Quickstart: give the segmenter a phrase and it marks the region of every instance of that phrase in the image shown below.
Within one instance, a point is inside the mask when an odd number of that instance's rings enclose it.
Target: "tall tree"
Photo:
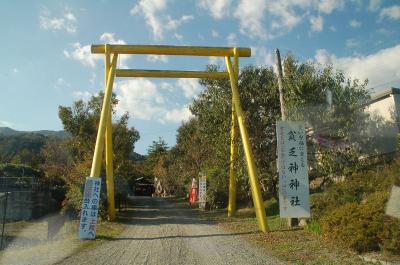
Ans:
[[[80,207],[81,192],[79,190],[80,185],[84,180],[84,176],[88,176],[90,171],[91,162],[93,155],[104,94],[101,91],[98,95],[94,96],[87,102],[80,100],[73,103],[72,107],[59,106],[59,116],[63,124],[64,128],[71,136],[67,141],[68,146],[73,166],[67,176],[67,181],[70,186],[69,195],[71,198],[72,208]],[[131,177],[134,171],[134,146],[139,137],[138,131],[132,127],[128,127],[129,114],[127,113],[113,122],[113,135],[113,161],[115,181],[119,181],[119,177],[127,179]],[[118,103],[114,94],[112,95],[112,111]],[[105,175],[104,159],[101,174]]]
[[[362,129],[366,116],[361,104],[368,99],[368,92],[365,87],[367,83],[348,79],[339,71],[334,70],[331,66],[318,65],[312,62],[298,62],[290,53],[284,61],[285,98],[289,114],[288,120],[305,120],[310,131],[314,132],[331,131],[336,133],[332,136],[342,137],[351,144],[360,139],[352,138],[353,132]],[[182,125],[178,131],[177,144],[172,150],[180,157],[172,162],[170,168],[178,172],[180,168],[186,168],[194,176],[201,171],[211,170],[213,177],[228,182],[229,155],[231,118],[231,90],[228,80],[218,80],[202,79],[201,83],[204,87],[203,91],[192,103],[190,108],[195,117],[192,121]],[[276,143],[275,123],[280,119],[280,111],[277,81],[272,67],[261,67],[249,66],[242,69],[239,76],[239,86],[241,102],[244,111],[258,171],[259,179],[265,191],[277,196]],[[316,144],[312,136],[308,140],[310,148],[310,159],[318,160],[325,159],[331,170],[317,170],[313,176],[321,175],[330,176],[335,170],[340,169],[336,173],[340,174],[344,173],[343,163],[335,158],[340,150],[325,149],[319,146],[312,147]],[[249,198],[249,190],[247,174],[242,148],[239,148],[239,154],[237,164],[237,171],[239,200]],[[342,157],[354,160],[357,156],[355,150],[351,148]],[[195,147],[200,155],[199,164],[194,164],[193,153]],[[332,92],[332,105],[328,106],[326,96],[328,90]],[[208,71],[216,71],[218,67],[210,66]],[[322,157],[314,154],[326,152],[326,155]],[[316,168],[320,163],[312,165]],[[227,186],[218,184],[221,187]]]

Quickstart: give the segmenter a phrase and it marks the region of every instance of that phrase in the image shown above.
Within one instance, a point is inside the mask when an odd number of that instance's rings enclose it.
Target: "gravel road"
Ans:
[[[132,201],[133,209],[125,215],[124,220],[128,224],[126,230],[118,237],[96,247],[79,253],[64,260],[60,264],[150,264],[205,264],[209,265],[214,264],[283,264],[244,240],[241,235],[224,231],[215,225],[200,219],[191,209],[184,209],[172,202],[161,198],[141,197],[134,197]]]

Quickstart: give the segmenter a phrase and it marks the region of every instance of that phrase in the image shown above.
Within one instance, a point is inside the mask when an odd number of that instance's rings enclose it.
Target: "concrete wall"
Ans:
[[[12,221],[27,220],[39,218],[50,212],[54,206],[54,202],[51,197],[50,193],[45,191],[14,191],[9,193],[7,200],[6,221]],[[0,217],[2,218],[4,211],[4,197],[0,206]]]
[[[395,107],[395,102],[394,97],[395,96],[391,95],[388,97],[380,100],[371,104],[367,107],[367,110],[370,114],[375,115],[382,117],[385,121],[392,122],[394,122],[394,118],[395,112],[394,113]]]

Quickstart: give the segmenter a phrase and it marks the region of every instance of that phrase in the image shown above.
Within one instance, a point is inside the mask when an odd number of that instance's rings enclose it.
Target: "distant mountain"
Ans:
[[[47,130],[31,131],[20,131],[12,129],[8,127],[0,127],[0,136],[12,136],[24,134],[39,134],[45,136],[52,136],[64,139],[69,137],[68,133],[62,130],[58,131]]]
[[[0,127],[0,133],[1,135],[10,136],[14,135],[19,134],[19,132],[8,127]]]

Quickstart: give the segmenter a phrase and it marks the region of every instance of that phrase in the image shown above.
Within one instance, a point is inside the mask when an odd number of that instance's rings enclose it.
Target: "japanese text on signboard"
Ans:
[[[199,180],[199,208],[205,208],[206,200],[206,179],[205,177],[201,177]]]
[[[305,126],[303,122],[278,121],[276,129],[277,135],[278,157],[279,185],[279,192],[280,214],[281,217],[310,217],[309,194],[309,185],[307,159],[306,141]]]
[[[84,192],[81,212],[81,216],[79,230],[79,239],[94,239],[96,234],[96,226],[100,197],[101,179],[96,177],[87,177],[86,180]]]

